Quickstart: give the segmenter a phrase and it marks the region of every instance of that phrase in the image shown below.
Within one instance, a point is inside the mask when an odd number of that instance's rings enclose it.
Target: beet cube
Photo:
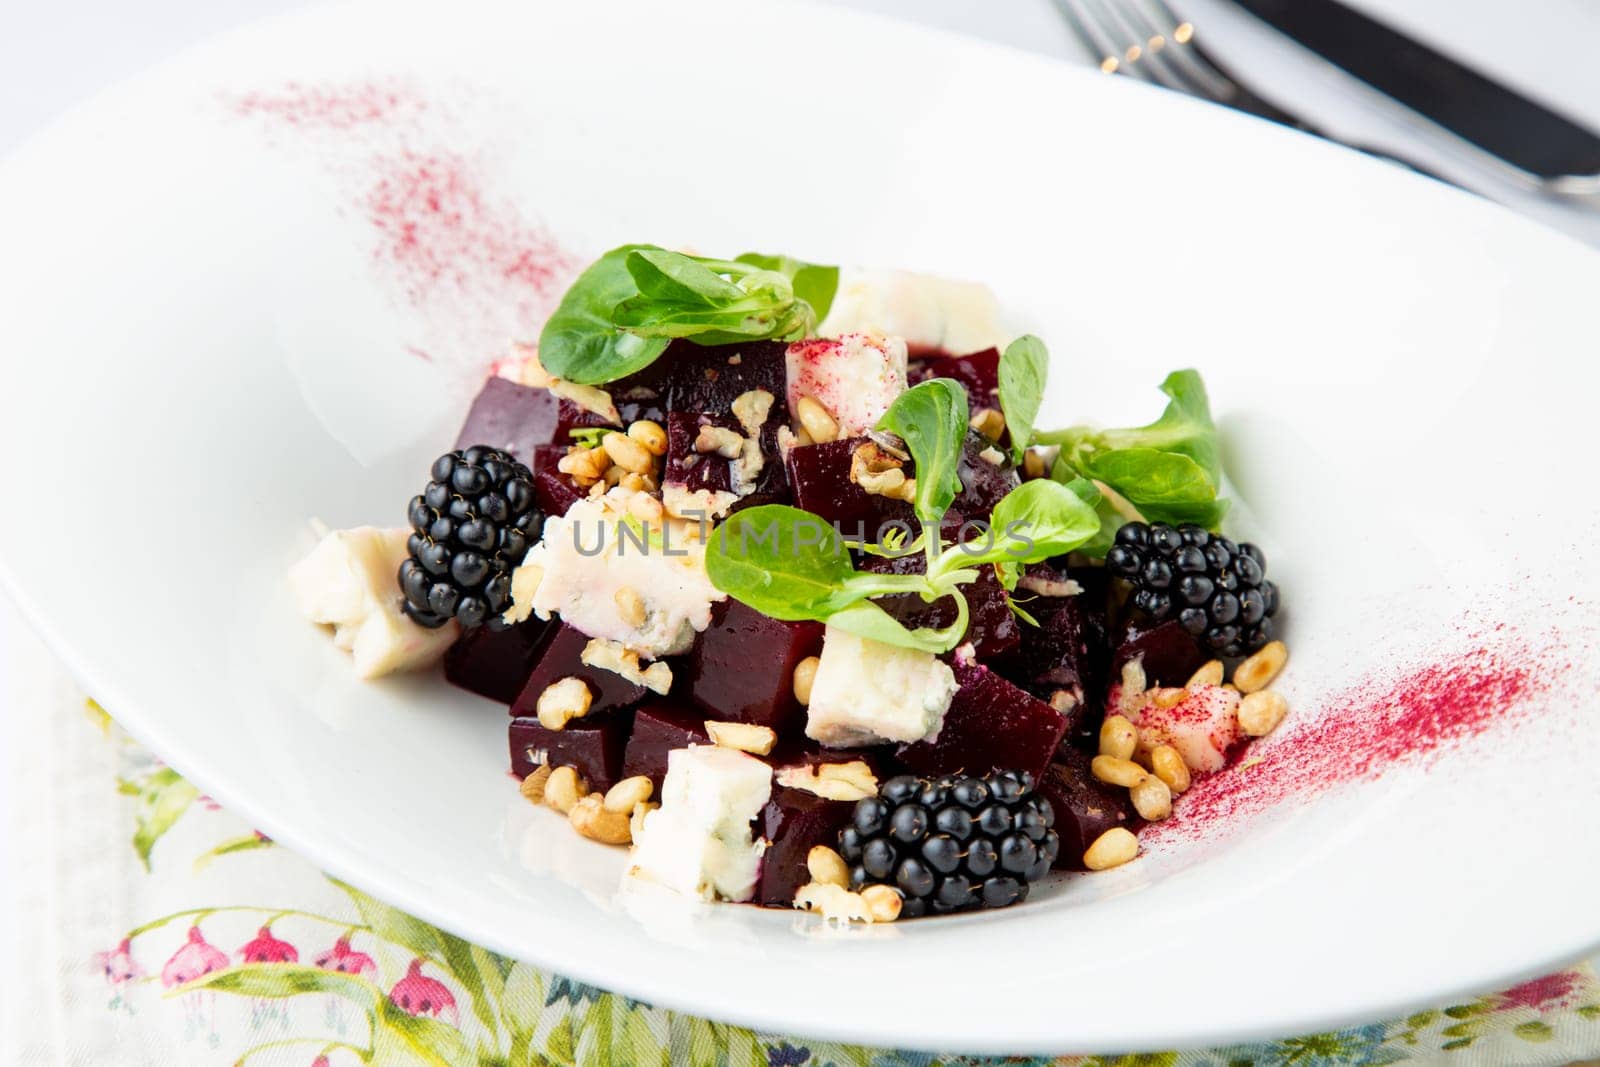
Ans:
[[[806,861],[811,848],[819,844],[837,850],[839,832],[850,820],[855,805],[850,802],[824,799],[804,790],[776,787],[761,816],[761,836],[770,842],[764,854],[755,900],[762,904],[779,907],[791,907],[796,890],[811,881]]]
[[[1141,824],[1132,808],[1127,790],[1103,783],[1092,777],[1089,769],[1092,756],[1069,749],[1048,768],[1037,789],[1051,805],[1055,813],[1054,827],[1061,840],[1059,856],[1054,866],[1060,869],[1083,870],[1082,853],[1105,831],[1120,826],[1136,832]]]
[[[1068,739],[1079,744],[1099,728],[1105,692],[1109,654],[1103,622],[1084,608],[1082,595],[1063,597],[1035,597],[1023,606],[1041,625],[1022,625],[1021,651],[1015,663],[1002,670],[1030,692],[1063,711],[1068,720]],[[1070,707],[1061,706],[1070,696]]]
[[[545,515],[564,515],[571,506],[587,494],[567,475],[556,469],[560,459],[566,454],[568,445],[549,445],[536,448],[530,465],[534,478],[535,501]]]
[[[796,506],[837,524],[845,538],[879,543],[884,525],[893,522],[902,523],[914,536],[919,527],[910,504],[883,496],[867,493],[850,480],[852,457],[855,449],[870,442],[864,436],[821,444],[795,447],[790,451],[787,460],[788,483]]]
[[[982,454],[995,447],[994,443],[975,431],[969,431],[963,443],[962,455],[958,463],[958,473],[962,487],[945,518],[943,524],[949,537],[953,523],[956,527],[963,521],[987,521],[996,503],[1020,484],[1020,478],[1008,455],[1002,457],[999,464],[989,462]],[[976,532],[970,531],[965,539],[969,539]]]
[[[734,401],[749,390],[763,389],[775,398],[767,424],[772,428],[788,422],[786,354],[789,344],[779,341],[749,341],[725,345],[703,346],[685,339],[673,342],[652,369],[658,369],[669,411],[696,414],[729,414]]]
[[[1024,627],[1011,610],[1007,595],[992,566],[980,567],[978,580],[960,587],[969,604],[968,628],[963,640],[973,644],[979,660],[989,663],[1006,658],[1016,652],[1022,643]],[[874,602],[908,628],[927,627],[937,628],[951,625],[957,617],[957,608],[952,598],[944,598],[930,604],[915,594],[898,594],[877,598]],[[895,574],[923,574],[926,569],[926,558],[921,552],[897,557],[868,557],[861,569],[874,573]]]
[[[583,664],[580,657],[590,638],[572,627],[561,624],[540,655],[534,668],[512,706],[512,715],[520,717],[536,717],[537,700],[547,687],[564,678],[577,677],[586,682],[592,697],[589,717],[617,709],[630,708],[645,698],[646,690],[611,671]]]
[[[675,411],[667,416],[668,449],[665,459],[663,484],[684,487],[692,491],[735,492],[734,468],[743,459],[730,459],[714,451],[701,453],[695,446],[703,426],[714,426],[745,437],[745,432],[737,418],[731,414],[699,413]],[[764,425],[759,436],[763,463],[753,485],[737,502],[737,509],[788,498],[787,479],[777,443],[777,427],[785,424],[773,416]]]
[[[912,360],[908,368],[908,383],[914,385],[935,377],[950,378],[962,384],[967,391],[970,409],[975,412],[984,407],[999,409],[998,392],[998,369],[1001,352],[996,348],[991,348],[965,355],[937,355]]]
[[[546,389],[529,387],[496,375],[489,379],[474,401],[454,447],[462,449],[475,445],[485,445],[508,452],[524,464],[530,464],[535,447],[551,443],[556,432],[558,419],[558,400]]]
[[[793,692],[792,673],[801,660],[820,651],[824,627],[820,622],[788,622],[772,619],[731,598],[715,607],[711,623],[687,658],[686,671],[689,698],[702,710],[704,718],[766,725],[782,736],[800,726],[804,712]]]
[[[585,779],[591,791],[606,791],[623,777],[624,752],[628,739],[632,716],[626,712],[574,720],[561,730],[549,730],[533,717],[512,718],[509,729],[510,749],[513,773],[522,779],[542,763],[574,767]]]
[[[1111,681],[1118,681],[1123,664],[1135,658],[1141,659],[1147,686],[1184,686],[1195,671],[1210,658],[1194,638],[1175,620],[1152,625],[1148,620],[1130,619],[1125,622],[1119,631],[1111,664]]]
[[[658,799],[667,768],[668,752],[693,745],[710,743],[704,724],[705,716],[698,712],[673,703],[656,700],[641,705],[635,713],[633,729],[624,754],[622,778],[644,775],[651,779]]]
[[[447,651],[443,661],[446,679],[460,687],[508,705],[517,699],[546,644],[558,625],[531,617],[522,624],[498,631],[481,626],[468,631]]]
[[[643,418],[664,425],[666,411],[663,366],[664,358],[633,374],[602,386],[610,396],[625,426]],[[577,428],[605,427],[621,429],[601,416],[587,410],[568,400],[562,400],[560,404],[557,431],[557,443],[570,444],[569,430]]]
[[[959,686],[937,739],[903,746],[898,753],[899,759],[918,774],[929,775],[952,773],[984,774],[1003,769],[1025,770],[1040,779],[1055,754],[1068,722],[1058,711],[983,666],[958,660],[953,669]]]

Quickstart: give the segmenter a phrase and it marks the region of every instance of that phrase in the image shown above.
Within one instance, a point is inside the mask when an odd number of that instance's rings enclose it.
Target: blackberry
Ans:
[[[1272,639],[1279,598],[1278,586],[1265,578],[1266,560],[1259,547],[1249,543],[1236,544],[1193,523],[1180,526],[1134,522],[1121,526],[1105,559],[1109,571],[1133,585],[1132,605],[1157,622],[1174,618],[1210,652],[1232,658],[1256,651]]]
[[[467,629],[486,624],[493,630],[504,629],[502,614],[511,604],[511,574],[540,535],[543,517],[535,505],[531,471],[507,453],[482,445],[444,454],[431,465],[432,478],[422,494],[412,498],[407,511],[412,533],[408,540],[409,558],[402,563],[397,577],[405,599],[403,611],[422,627],[437,628],[454,619]]]
[[[851,868],[851,888],[858,891],[869,884],[889,884],[899,889],[904,897],[901,915],[911,919],[925,914],[1010,906],[1027,898],[1030,885],[1048,873],[1060,849],[1053,810],[1044,798],[1033,794],[1034,780],[1026,771],[1004,771],[983,777],[950,775],[930,780],[907,775],[885,781],[876,795],[857,802],[850,824],[839,833],[840,853]]]

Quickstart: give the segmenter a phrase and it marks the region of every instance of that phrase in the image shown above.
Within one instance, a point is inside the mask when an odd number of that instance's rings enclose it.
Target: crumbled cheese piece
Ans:
[[[551,516],[546,520],[543,538],[529,553],[522,568],[536,567],[544,571],[531,600],[532,609],[542,619],[558,613],[564,622],[589,636],[614,641],[641,656],[656,659],[688,651],[696,634],[710,625],[712,605],[727,598],[711,582],[704,567],[704,548],[694,524],[671,518],[649,524],[627,512],[626,491],[614,490],[574,503],[564,516]],[[619,604],[617,592],[630,589],[644,606],[644,622],[630,621]]]
[[[999,303],[988,286],[902,271],[844,269],[830,312],[817,331],[827,338],[850,332],[875,332],[903,337],[912,348],[966,354],[994,347],[1003,349],[1013,336],[1001,325]]]
[[[1081,595],[1083,587],[1074,579],[1058,579],[1037,575],[1024,575],[1018,582],[1019,588],[1045,597],[1065,597]]]
[[[806,733],[811,738],[834,747],[858,747],[888,741],[909,742],[936,740],[958,685],[950,667],[929,653],[899,647],[858,636],[830,625],[825,629],[823,649],[812,686]]]
[[[636,837],[629,876],[651,879],[684,894],[705,899],[748,900],[754,893],[765,843],[754,839],[751,825],[771,797],[771,767],[755,757],[728,748],[693,746],[670,752],[660,807],[644,816]]]
[[[830,413],[841,437],[857,436],[873,428],[886,410],[907,387],[907,348],[903,339],[876,334],[850,333],[835,339],[806,340],[789,345],[787,352],[787,392],[791,410],[797,408],[802,397],[811,397]]]
[[[979,453],[979,457],[986,462],[994,466],[1001,466],[1005,461],[1005,455],[995,447],[990,446],[985,448]]]
[[[647,668],[642,667],[639,654],[612,640],[594,638],[589,641],[580,655],[580,661],[585,665],[610,671],[630,682],[663,696],[669,692],[673,679],[670,665],[663,661],[654,662]]]
[[[408,552],[409,530],[362,527],[326,533],[309,555],[289,569],[289,581],[302,614],[312,622],[333,626],[335,646],[351,653],[358,677],[368,680],[392,672],[428,667],[437,662],[461,633],[455,621],[436,629],[422,628],[401,612],[401,597],[395,577]]]

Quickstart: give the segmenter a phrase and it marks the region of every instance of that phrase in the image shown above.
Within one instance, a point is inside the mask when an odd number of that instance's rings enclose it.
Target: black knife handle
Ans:
[[[1600,174],[1600,137],[1560,115],[1440,53],[1334,0],[1236,0],[1238,5],[1351,74],[1468,141],[1528,173],[1544,179]],[[1504,17],[1517,17],[1509,5]]]

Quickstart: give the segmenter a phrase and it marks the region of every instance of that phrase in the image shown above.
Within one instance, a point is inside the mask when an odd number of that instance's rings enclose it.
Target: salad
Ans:
[[[362,678],[442,664],[449,681],[508,706],[511,767],[526,798],[561,812],[580,835],[631,851],[626,880],[655,882],[692,897],[811,909],[838,921],[877,922],[1018,903],[1053,870],[1107,870],[1136,859],[1142,826],[1168,818],[1195,777],[1216,772],[1283,720],[1288,705],[1270,686],[1288,655],[1273,633],[1280,599],[1259,548],[1224,537],[1219,451],[1204,384],[1195,370],[1177,370],[1159,384],[1167,406],[1145,427],[1039,426],[1051,360],[1038,337],[1008,337],[985,287],[896,272],[851,272],[766,254],[720,260],[639,244],[608,251],[576,279],[534,344],[516,344],[478,393],[455,447],[437,458],[402,527],[328,531],[289,575],[304,616],[328,627]]]

